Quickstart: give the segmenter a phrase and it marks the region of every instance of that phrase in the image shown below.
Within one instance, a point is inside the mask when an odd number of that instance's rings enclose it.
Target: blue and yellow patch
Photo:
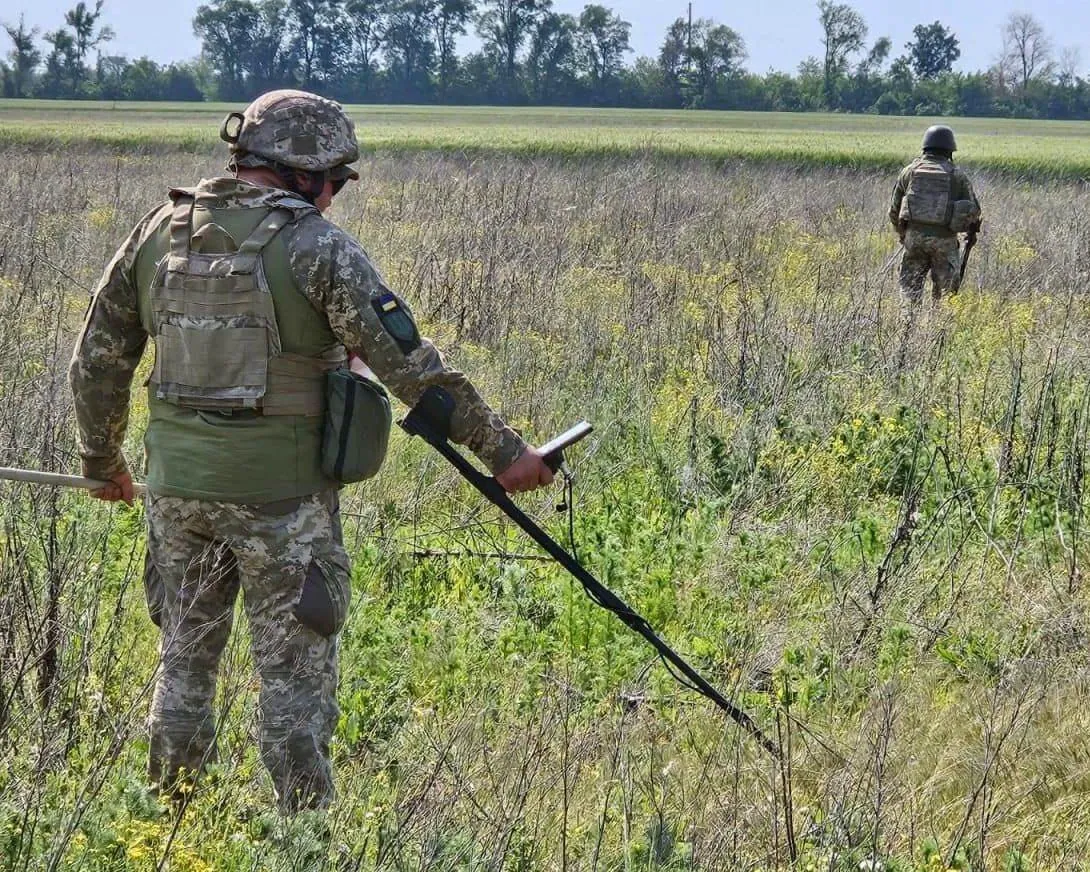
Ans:
[[[390,312],[396,310],[398,307],[398,302],[396,297],[391,293],[387,293],[378,298],[378,302],[379,306],[383,312]]]
[[[390,291],[372,299],[372,305],[384,329],[395,341],[404,354],[408,354],[420,346],[421,342],[418,330],[410,314],[396,295]]]

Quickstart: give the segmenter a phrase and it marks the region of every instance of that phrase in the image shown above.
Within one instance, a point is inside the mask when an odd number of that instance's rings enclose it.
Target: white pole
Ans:
[[[110,483],[79,476],[44,472],[26,469],[0,467],[0,480],[18,481],[51,486],[66,487],[89,490],[96,490],[104,487]],[[145,489],[143,483],[134,483],[134,495],[142,495]]]

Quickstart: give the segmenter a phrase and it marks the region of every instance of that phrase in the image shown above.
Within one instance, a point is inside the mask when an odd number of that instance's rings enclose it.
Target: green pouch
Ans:
[[[949,229],[957,233],[966,232],[980,217],[980,210],[972,200],[960,200],[954,202],[952,206],[952,214]]]
[[[348,369],[335,369],[326,374],[326,408],[323,431],[322,454],[322,469],[324,474],[342,484],[364,480],[373,476],[379,471],[386,455],[392,421],[392,413],[387,393],[381,385]]]

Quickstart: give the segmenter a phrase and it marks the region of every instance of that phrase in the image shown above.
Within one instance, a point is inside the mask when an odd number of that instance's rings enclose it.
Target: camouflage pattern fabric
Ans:
[[[148,574],[149,602],[161,623],[161,670],[151,708],[150,773],[155,782],[170,787],[183,772],[197,773],[214,754],[215,722],[212,710],[219,661],[231,629],[234,602],[241,588],[252,632],[252,648],[260,676],[261,752],[285,812],[328,805],[333,791],[328,745],[336,721],[337,635],[345,618],[349,596],[349,571],[331,493],[305,494],[281,504],[252,505],[241,499],[203,499],[184,490],[195,459],[187,458],[186,469],[172,470],[172,494],[148,493],[149,552],[155,571]],[[337,340],[363,360],[394,395],[411,406],[430,385],[444,387],[456,401],[450,437],[471,449],[494,473],[506,469],[525,450],[523,440],[487,405],[465,375],[447,366],[435,346],[420,336],[408,306],[389,287],[356,240],[300,202],[294,221],[281,231],[295,288],[326,320]],[[130,387],[148,338],[140,313],[140,279],[165,254],[170,208],[159,205],[138,224],[110,262],[96,288],[69,369],[84,475],[111,479],[128,470],[121,449],[128,421]],[[231,178],[203,180],[198,187],[215,209],[290,208],[291,194]],[[240,422],[238,440],[246,440],[262,418]],[[253,469],[253,476],[269,475],[268,469]],[[285,465],[302,459],[284,457]]]
[[[336,168],[358,160],[359,151],[353,122],[347,117],[339,103],[309,92],[290,89],[269,91],[255,99],[241,114],[233,113],[225,120],[220,137],[230,143],[232,151],[253,155],[306,171],[319,172]],[[358,173],[350,168],[339,177],[358,179]],[[230,128],[232,119],[240,122],[237,131],[232,135]],[[243,158],[237,162],[241,165],[251,165]]]
[[[413,405],[430,385],[444,387],[456,401],[450,438],[470,449],[494,473],[501,472],[518,458],[525,446],[521,438],[491,409],[464,374],[447,366],[434,344],[414,332],[407,340],[390,333],[383,308],[393,302],[400,313],[411,320],[411,310],[388,286],[357,240],[302,203],[297,220],[282,230],[296,287],[325,317],[339,340],[366,363],[389,390],[407,405]],[[98,283],[69,370],[80,439],[84,475],[105,480],[127,470],[121,450],[128,418],[130,384],[148,338],[141,322],[134,268],[142,247],[164,236],[171,210],[158,206],[139,223],[112,259]],[[288,193],[230,178],[203,180],[196,190],[213,198],[216,209],[284,207]],[[174,495],[197,497],[174,488]]]
[[[350,595],[348,561],[342,543],[335,491],[283,503],[253,506],[148,495],[146,503],[150,560],[147,575],[149,606],[159,613],[161,625],[161,669],[155,689],[150,716],[150,774],[155,783],[170,790],[184,774],[197,774],[215,755],[215,718],[212,708],[220,659],[231,629],[236,597],[241,586],[252,635],[253,658],[260,676],[260,754],[274,781],[280,809],[286,813],[328,806],[334,792],[328,747],[339,713],[336,701],[338,634],[347,614]]]
[[[951,238],[957,235],[947,227],[932,224],[906,225],[901,221],[902,204],[911,184],[912,178],[916,168],[925,162],[937,162],[935,158],[923,157],[916,159],[901,171],[892,193],[888,215],[890,222],[899,233],[905,232],[910,226],[922,234],[940,237]],[[969,201],[975,204],[978,216],[980,211],[979,203],[968,176],[950,160],[937,161],[950,171],[951,175],[949,198],[953,201]]]
[[[911,228],[906,232],[904,240],[905,252],[901,263],[899,279],[903,305],[915,307],[921,304],[925,279],[930,272],[932,282],[932,296],[937,300],[945,293],[956,288],[960,270],[960,251],[957,236],[936,236]]]

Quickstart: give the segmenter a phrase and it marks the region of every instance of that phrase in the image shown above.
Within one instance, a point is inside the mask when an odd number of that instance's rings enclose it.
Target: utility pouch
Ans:
[[[391,406],[385,389],[377,383],[348,369],[334,369],[326,374],[326,406],[323,431],[322,454],[322,470],[325,475],[341,484],[346,484],[371,478],[379,471],[386,455],[392,421]]]
[[[950,230],[956,233],[968,232],[971,226],[979,220],[980,210],[972,200],[957,200],[952,205],[952,214],[949,226]]]

